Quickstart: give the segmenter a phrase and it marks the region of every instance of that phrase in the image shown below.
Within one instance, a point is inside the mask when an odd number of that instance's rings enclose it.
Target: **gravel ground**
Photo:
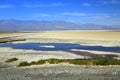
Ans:
[[[94,66],[78,66],[66,64],[62,64],[52,65],[44,64],[46,65],[36,66],[28,67],[12,68],[1,68],[0,71],[0,80],[120,80],[120,66],[107,66],[103,67],[99,66],[100,67]]]

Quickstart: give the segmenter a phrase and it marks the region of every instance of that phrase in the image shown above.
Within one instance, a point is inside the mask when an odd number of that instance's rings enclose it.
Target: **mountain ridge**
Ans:
[[[71,22],[63,21],[43,21],[27,20],[26,21],[20,20],[0,20],[0,30],[3,31],[29,31],[34,30],[32,31],[37,30],[120,30],[120,26],[114,27],[116,26],[110,26],[95,24],[85,23],[87,24],[80,24]]]

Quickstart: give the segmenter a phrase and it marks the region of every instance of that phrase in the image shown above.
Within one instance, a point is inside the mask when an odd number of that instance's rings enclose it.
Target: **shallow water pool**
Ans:
[[[120,51],[120,47],[119,46],[115,47],[110,47],[96,46],[90,46],[82,45],[74,43],[36,43],[38,42],[34,43],[30,42],[31,43],[8,43],[0,44],[0,47],[10,47],[14,49],[19,49],[28,50],[43,51],[59,51],[57,50],[64,51],[70,51],[71,49],[75,49],[88,50],[103,51],[111,52],[115,52],[119,53]]]

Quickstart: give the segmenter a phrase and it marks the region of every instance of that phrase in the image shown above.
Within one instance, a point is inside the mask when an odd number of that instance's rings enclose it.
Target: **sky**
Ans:
[[[68,21],[78,23],[93,23],[97,24],[114,25],[120,25],[120,0],[0,0],[0,20],[7,19],[24,20],[29,20],[46,21]]]

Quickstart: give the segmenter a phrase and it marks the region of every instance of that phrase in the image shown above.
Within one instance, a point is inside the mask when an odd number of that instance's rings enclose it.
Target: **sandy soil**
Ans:
[[[72,39],[87,40],[96,40],[111,41],[120,41],[120,34],[119,36],[120,32],[120,31],[48,31],[48,32],[41,34],[39,34],[33,37],[49,38],[58,39]]]
[[[85,31],[87,30],[83,31],[79,31],[79,30],[77,31],[49,31],[42,33],[37,33],[33,35],[35,36],[28,37],[28,41],[48,42],[67,42],[76,43],[80,43],[82,45],[93,45],[108,46],[120,46],[120,31]]]
[[[120,46],[120,35],[119,37],[120,31],[46,31],[46,32],[26,33],[12,33],[10,34],[6,33],[0,34],[0,37],[4,37],[8,36],[10,37],[17,36],[20,38],[24,38],[28,40],[27,41],[17,42],[14,43],[19,43],[36,42],[66,42],[77,43],[83,45],[89,45],[94,46],[92,45],[109,46]],[[9,58],[16,57],[20,59],[19,61],[32,61],[41,59],[52,58],[72,59],[77,58],[88,58],[89,56],[88,54],[90,53],[91,58],[92,57],[96,56],[97,53],[98,57],[100,54],[105,55],[109,54],[113,55],[113,54],[119,57],[120,57],[120,54],[118,53],[104,52],[100,51],[96,51],[80,50],[78,55],[78,51],[74,52],[57,51],[40,51],[26,50],[22,50],[7,48],[0,48],[0,56],[1,61],[5,61],[4,60]],[[102,41],[98,39],[103,39],[103,37],[105,41]],[[4,36],[2,35],[4,34]]]
[[[24,61],[28,61],[28,62],[32,61],[36,61],[40,59],[56,58],[63,59],[85,58],[89,57],[87,56],[85,56],[91,54],[90,56],[106,55],[111,54],[117,55],[120,59],[120,54],[118,53],[114,53],[98,51],[78,50],[74,50],[70,52],[60,51],[41,51],[25,50],[6,48],[0,48],[0,80],[118,80],[120,79],[119,74],[120,76],[120,66],[119,66],[95,67],[78,66],[74,66],[69,64],[64,63],[66,64],[51,65],[47,64],[39,66],[35,66],[20,68],[16,67],[20,62]],[[47,32],[40,33],[42,32],[30,33],[3,33],[1,34],[0,32],[0,38],[5,37],[12,37],[17,36],[20,38],[27,39],[27,41],[20,42],[16,42],[14,43],[18,43],[37,42],[64,42],[77,43],[83,45],[89,45],[94,46],[92,45],[109,46],[120,46],[120,31],[47,31]],[[19,60],[15,62],[9,63],[5,63],[5,60],[14,57],[19,58]],[[45,47],[50,47],[48,46],[42,46]]]
[[[41,51],[27,50],[14,49],[8,48],[0,48],[0,61],[4,62],[6,60],[10,58],[11,58],[15,57],[19,59],[15,64],[13,62],[13,66],[14,64],[15,66],[19,64],[20,62],[25,61],[31,62],[32,61],[37,61],[41,59],[55,58],[62,59],[71,59],[80,58],[84,58],[84,56],[80,55],[75,55],[77,54],[62,51]]]
[[[0,33],[0,38],[4,37],[8,37],[17,36],[23,35],[28,33],[17,33],[13,32],[15,33]]]
[[[19,32],[15,33],[0,33],[0,38],[7,37],[16,37],[17,35],[17,38],[27,39],[26,43],[27,42],[59,42],[74,43],[80,43],[78,44],[82,45],[97,46],[95,45],[100,46],[120,46],[120,31],[98,31],[100,30],[96,31],[91,31],[87,30],[83,31],[85,30],[82,31],[78,30],[76,31],[51,31],[37,32],[33,32],[23,33],[21,32],[17,33]]]
[[[76,40],[92,40],[101,41],[99,40],[106,41],[120,41],[120,34],[119,36],[120,32],[120,31],[98,31],[100,30],[96,31],[97,30],[93,31],[91,31],[87,30],[89,31],[85,30],[81,31],[82,30],[73,31],[75,30],[71,31],[73,30],[70,30],[66,31],[48,31],[44,32],[46,31],[42,32],[27,32],[29,33],[25,32],[27,33],[22,32],[18,32],[14,33],[15,32],[11,33],[0,33],[0,38],[3,37],[7,37],[18,36],[25,35],[29,34],[29,38],[31,34],[32,39],[33,38],[47,38],[50,39],[48,38],[53,39],[68,39],[73,40],[71,39]],[[34,33],[34,37],[33,35]]]

